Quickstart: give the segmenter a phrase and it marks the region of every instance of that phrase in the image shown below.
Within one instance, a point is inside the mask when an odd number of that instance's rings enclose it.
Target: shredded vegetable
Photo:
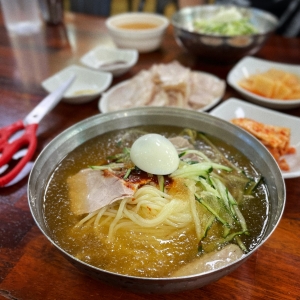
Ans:
[[[172,180],[184,179],[187,187],[191,192],[192,197],[195,201],[192,206],[197,207],[195,226],[197,227],[199,242],[199,251],[210,251],[219,247],[233,240],[244,252],[248,251],[239,236],[250,234],[244,217],[239,207],[244,198],[251,196],[253,192],[261,181],[262,177],[255,178],[250,178],[237,166],[226,157],[205,134],[191,130],[182,133],[190,142],[194,142],[195,136],[201,139],[205,144],[210,146],[215,158],[212,160],[200,150],[192,149],[187,149],[181,152],[177,151],[180,161],[178,169],[166,177]],[[130,155],[130,148],[125,148],[122,153],[110,157],[108,165],[90,167],[97,170],[114,169],[123,169],[125,173],[123,179],[127,180],[131,174],[132,169],[137,167],[128,162]],[[216,227],[215,223],[221,223],[223,233],[214,241],[203,242],[207,236],[212,227]],[[157,175],[157,183],[160,192],[167,193],[164,176]],[[230,192],[229,188],[230,182],[234,182],[235,186]],[[129,169],[128,164],[132,166]]]
[[[218,35],[228,36],[247,35],[258,33],[257,29],[250,21],[249,17],[245,16],[235,7],[230,8],[221,10],[214,16],[210,18],[206,19],[196,19],[194,22],[194,28],[200,33]]]

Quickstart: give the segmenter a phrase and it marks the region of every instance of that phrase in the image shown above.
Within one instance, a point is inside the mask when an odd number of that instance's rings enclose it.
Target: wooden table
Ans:
[[[15,185],[0,189],[0,299],[24,299],[28,300],[47,299],[134,299],[138,300],[147,299],[245,299],[300,299],[300,182],[299,178],[286,180],[287,198],[286,207],[280,224],[267,242],[253,254],[249,260],[231,274],[212,284],[197,290],[171,295],[140,295],[116,288],[90,278],[73,267],[40,232],[32,219],[27,202],[27,177]],[[79,64],[80,57],[89,50],[100,44],[112,44],[104,25],[104,19],[69,13],[65,17],[65,26],[47,27],[41,33],[34,36],[20,37],[9,36],[0,17],[0,126],[4,126],[24,117],[47,94],[40,85],[41,81],[70,64]],[[170,27],[160,50],[149,54],[141,54],[137,65],[128,73],[114,80],[113,84],[131,77],[141,70],[159,62],[167,63],[175,59],[191,69],[210,72],[224,79],[232,66],[206,64],[200,60],[186,53],[176,45]],[[38,147],[36,155],[60,132],[79,121],[98,113],[98,98],[90,103],[76,106],[62,102],[42,120],[38,132]],[[273,36],[256,56],[266,59],[293,64],[300,64],[300,39],[289,39]],[[223,101],[232,96],[240,97],[228,86]],[[285,111],[289,115],[300,116],[300,108]]]

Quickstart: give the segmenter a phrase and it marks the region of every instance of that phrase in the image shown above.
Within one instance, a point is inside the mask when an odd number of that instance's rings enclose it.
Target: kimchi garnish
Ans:
[[[273,156],[277,162],[282,171],[289,171],[290,167],[283,156],[289,154],[294,154],[296,151],[295,147],[290,145],[290,138],[291,132],[290,128],[278,126],[271,125],[258,122],[254,120],[247,118],[236,118],[231,120],[232,123],[242,128],[247,131],[253,135],[264,144]]]

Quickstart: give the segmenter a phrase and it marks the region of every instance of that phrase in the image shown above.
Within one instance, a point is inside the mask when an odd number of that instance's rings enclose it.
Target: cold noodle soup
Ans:
[[[254,168],[250,160],[232,146],[211,136],[190,129],[171,126],[140,126],[133,128],[109,132],[88,141],[67,155],[56,167],[49,180],[44,197],[44,217],[52,239],[62,248],[76,258],[96,267],[115,273],[133,276],[159,278],[189,275],[222,267],[224,264],[215,263],[216,259],[231,262],[241,257],[260,243],[268,221],[269,204],[267,187],[258,170]],[[134,164],[133,145],[141,137],[149,135],[155,133],[167,139],[164,149],[170,147],[176,149],[175,163],[179,165],[169,175],[160,170],[152,173],[147,172],[147,164],[164,156],[151,143],[141,152],[146,158],[139,163]],[[236,255],[229,261],[226,255]],[[154,170],[157,163],[162,165],[166,162],[154,163]],[[152,155],[153,159],[145,156]]]

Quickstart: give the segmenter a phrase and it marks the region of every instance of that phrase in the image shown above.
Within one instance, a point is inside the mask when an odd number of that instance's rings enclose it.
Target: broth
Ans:
[[[117,25],[117,27],[122,29],[137,30],[153,29],[158,27],[159,25],[157,24],[145,22],[133,22],[131,23],[126,23]]]
[[[129,148],[135,139],[133,134],[127,141],[125,137],[129,131],[129,129],[106,133],[90,140],[83,144],[67,155],[55,169],[49,180],[47,189],[44,196],[44,218],[49,229],[50,235],[57,244],[73,256],[91,265],[116,273],[144,277],[167,277],[180,266],[190,261],[198,255],[199,250],[197,236],[193,226],[188,226],[166,236],[155,237],[155,229],[152,234],[149,230],[136,232],[120,228],[116,233],[113,241],[107,240],[108,228],[108,223],[96,229],[88,225],[78,228],[74,227],[82,217],[74,215],[71,211],[67,185],[67,178],[75,174],[88,166],[105,163],[106,158],[120,152],[118,145],[120,140],[126,141],[124,145]],[[255,190],[254,198],[245,200],[239,207],[242,212],[250,229],[250,235],[243,235],[241,238],[249,252],[261,241],[267,223],[269,206],[267,187],[262,181]],[[233,147],[211,136],[209,138],[227,158],[240,168],[250,177],[259,177],[258,172],[247,158]],[[137,136],[144,132],[158,133],[168,137],[174,137],[181,132],[182,128],[171,126],[141,126],[133,129]],[[211,148],[200,140],[196,140],[197,147],[210,156]],[[201,244],[208,249],[211,237],[206,237]],[[220,227],[215,222],[211,229],[214,233],[220,231]],[[234,195],[234,182],[230,189]]]

